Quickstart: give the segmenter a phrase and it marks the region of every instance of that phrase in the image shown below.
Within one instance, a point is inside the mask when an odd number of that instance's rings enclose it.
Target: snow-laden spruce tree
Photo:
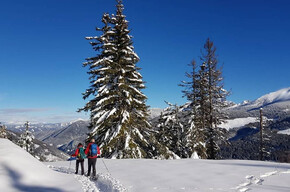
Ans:
[[[225,141],[224,130],[217,127],[226,117],[222,110],[227,106],[226,97],[228,96],[229,92],[224,89],[223,79],[222,72],[220,68],[218,68],[218,62],[216,54],[215,56],[216,48],[211,40],[208,38],[204,46],[205,53],[201,57],[202,64],[202,68],[200,74],[200,78],[205,79],[201,81],[201,86],[205,94],[205,102],[202,110],[204,115],[205,115],[206,121],[205,120],[207,131],[207,141],[206,145],[207,149],[207,155],[209,159],[214,159],[218,158],[217,153],[218,155],[219,149],[219,143]]]
[[[136,66],[139,58],[135,52],[128,27],[128,23],[123,12],[123,5],[121,0],[117,0],[117,10],[115,15],[104,14],[102,21],[104,24],[104,28],[96,28],[101,32],[101,36],[91,37],[87,37],[94,49],[98,52],[97,56],[88,59],[84,66],[89,66],[90,86],[84,94],[84,99],[91,98],[89,102],[80,110],[91,111],[91,131],[89,138],[94,137],[102,149],[102,153],[105,157],[112,158],[151,158],[156,155],[152,142],[156,141],[152,136],[150,129],[150,125],[147,120],[148,114],[148,108],[145,103],[147,97],[141,92],[145,87],[141,74],[139,72],[140,68]]]
[[[189,65],[192,69],[191,73],[186,73],[186,77],[190,80],[188,81],[182,81],[182,85],[181,83],[180,86],[184,87],[183,94],[187,98],[188,102],[188,112],[186,116],[187,122],[184,122],[186,129],[185,137],[187,141],[186,144],[188,152],[189,157],[194,158],[200,158],[204,159],[207,158],[206,149],[206,136],[205,132],[206,130],[204,124],[204,115],[202,115],[201,107],[206,96],[201,94],[202,91],[200,73],[197,73],[196,68],[196,62],[193,60]]]
[[[19,138],[18,144],[20,147],[24,149],[28,152],[32,154],[34,150],[34,146],[33,139],[35,138],[33,134],[28,130],[29,128],[29,122],[26,122],[25,125],[25,130],[20,136],[20,140]]]
[[[1,124],[1,121],[0,123],[0,138],[7,138],[6,126]]]
[[[179,157],[182,158],[188,157],[187,144],[186,130],[184,128],[181,118],[182,114],[181,111],[182,110],[178,105],[174,105],[170,103],[166,102],[169,106],[163,111],[158,120],[158,124],[157,127],[158,129],[157,138],[160,143],[165,146],[171,151]]]

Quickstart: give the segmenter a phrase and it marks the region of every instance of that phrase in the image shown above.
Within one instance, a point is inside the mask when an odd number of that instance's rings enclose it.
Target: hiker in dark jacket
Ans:
[[[80,143],[79,143],[75,152],[73,155],[70,156],[78,158],[76,160],[76,170],[75,174],[79,174],[78,173],[79,164],[81,164],[81,175],[84,175],[84,160],[86,157],[84,151],[83,145]]]
[[[95,139],[91,139],[91,141],[87,146],[85,152],[86,156],[87,154],[88,160],[88,172],[87,176],[90,176],[91,170],[92,168],[93,170],[93,177],[97,176],[96,175],[96,164],[97,158],[100,153],[100,149],[99,148],[95,142]]]

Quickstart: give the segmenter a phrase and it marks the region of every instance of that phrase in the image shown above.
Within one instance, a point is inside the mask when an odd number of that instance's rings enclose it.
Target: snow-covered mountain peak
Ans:
[[[259,109],[263,107],[263,114],[267,117],[271,119],[278,119],[285,118],[289,116],[290,116],[290,87],[282,89],[281,89],[277,91],[266,94],[257,99],[253,101],[244,102],[237,105],[232,106],[227,109],[227,114],[232,118],[239,118],[244,117],[242,118],[251,117],[255,117],[259,116]]]
[[[72,124],[80,122],[87,122],[90,120],[86,119],[79,118],[77,119],[76,119],[67,123],[62,123],[62,127],[66,127]]]
[[[261,105],[267,105],[278,102],[286,101],[290,101],[290,86],[289,88],[285,88],[265,95],[259,98],[254,102],[257,103]]]
[[[241,104],[241,105],[245,105],[251,102],[248,100],[244,100]]]
[[[161,113],[163,109],[159,108],[150,108],[149,111],[149,118],[152,119],[159,116]]]

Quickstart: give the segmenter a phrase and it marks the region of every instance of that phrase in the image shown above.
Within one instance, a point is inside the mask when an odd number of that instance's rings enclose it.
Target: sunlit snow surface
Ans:
[[[219,127],[224,128],[228,130],[234,128],[236,128],[244,126],[250,123],[258,122],[259,121],[258,118],[254,117],[247,117],[245,118],[239,118],[227,120],[223,123],[220,125],[219,126]]]
[[[28,153],[23,149],[14,144],[10,141],[6,139],[0,139],[0,191],[3,192],[27,191],[28,192],[48,192],[71,191],[81,191],[82,188],[78,181],[75,179],[73,175],[69,175],[53,171],[46,166]]]
[[[97,171],[99,174],[99,179],[95,184],[100,190],[105,192],[112,191],[147,192],[173,192],[194,191],[198,192],[217,191],[222,191],[226,192],[235,191],[256,191],[260,192],[265,191],[286,191],[290,189],[290,164],[283,164],[267,162],[236,160],[195,160],[191,159],[173,160],[147,160],[143,159],[129,160],[120,160],[98,159],[97,166]],[[57,170],[64,168],[63,173],[70,167],[72,173],[74,168],[74,162],[70,166],[68,162],[53,162],[47,164],[54,169]]]
[[[275,92],[270,93],[263,96],[256,100],[256,103],[259,103],[265,105],[277,102],[285,101],[290,100],[290,88],[285,88],[280,90],[279,90]]]
[[[285,129],[287,130],[278,131],[277,133],[279,134],[283,134],[290,135],[290,129]]]
[[[143,192],[177,192],[190,191],[203,192],[212,191],[216,192],[220,191],[229,192],[255,191],[260,192],[275,191],[290,191],[290,164],[285,164],[255,161],[237,160],[196,160],[192,159],[170,160],[150,160],[142,159],[120,160],[98,159],[97,164],[98,180],[94,181],[84,176],[74,174],[75,161],[41,163],[32,157],[23,150],[7,140],[0,139],[0,179],[1,183],[0,187],[0,191],[50,191],[54,192],[69,191],[88,191],[95,192],[99,191],[106,192],[112,191],[116,192],[120,191]],[[85,168],[86,170],[87,161],[85,161]]]

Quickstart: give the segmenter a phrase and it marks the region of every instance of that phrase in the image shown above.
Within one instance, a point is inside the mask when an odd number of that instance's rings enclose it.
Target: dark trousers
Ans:
[[[74,173],[78,174],[79,164],[81,164],[81,174],[84,175],[84,159],[79,160],[78,158],[76,161],[76,172]]]
[[[92,168],[93,170],[93,176],[96,176],[96,166],[97,158],[88,158],[88,176],[90,176],[91,170]]]

